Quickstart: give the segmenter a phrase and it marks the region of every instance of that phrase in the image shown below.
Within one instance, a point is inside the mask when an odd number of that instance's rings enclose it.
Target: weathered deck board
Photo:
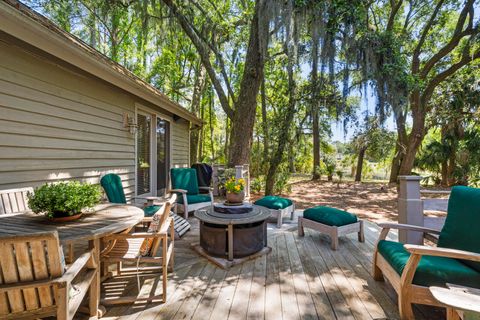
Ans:
[[[359,243],[354,234],[341,238],[338,251],[331,251],[329,238],[307,228],[305,237],[299,237],[295,226],[289,225],[280,230],[273,227],[269,231],[268,241],[273,250],[270,254],[234,267],[227,271],[216,267],[205,259],[195,254],[190,248],[190,244],[198,241],[198,223],[192,218],[192,230],[181,239],[176,241],[175,272],[169,274],[168,299],[166,304],[129,305],[109,308],[103,319],[135,320],[146,319],[282,319],[399,319],[398,310],[395,293],[388,283],[374,281],[371,275],[371,262],[374,244],[380,230],[375,224],[367,222],[365,227],[366,243]],[[418,319],[441,319],[444,313],[428,308],[414,309]],[[142,291],[148,292],[153,282],[144,281]],[[136,290],[136,277],[128,285],[132,290]],[[396,239],[396,234],[391,233],[390,239]]]

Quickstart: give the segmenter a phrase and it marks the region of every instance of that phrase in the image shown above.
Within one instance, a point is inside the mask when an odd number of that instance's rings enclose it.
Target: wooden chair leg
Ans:
[[[373,258],[372,272],[372,275],[374,279],[374,280],[379,281],[383,281],[384,279],[383,274],[381,270],[376,264],[376,255],[378,254],[375,250]]]
[[[290,214],[290,218],[293,222],[295,209],[295,204],[292,204],[291,212]]]
[[[72,264],[74,261],[74,247],[72,243],[68,244],[68,254],[66,260],[66,261],[68,264]]]
[[[400,319],[403,320],[415,320],[412,305],[409,299],[408,298],[408,294],[409,293],[400,291],[399,294],[399,307]]]
[[[446,308],[446,319],[449,320],[459,320],[461,319],[459,315],[455,309],[451,308]]]
[[[338,229],[337,227],[333,227],[330,235],[331,239],[331,246],[332,250],[337,250],[339,241],[338,233]]]
[[[363,243],[364,241],[365,243],[364,231],[364,227],[363,220],[358,221],[360,222],[360,229],[358,233],[358,241]]]
[[[162,287],[163,291],[162,292],[162,300],[165,304],[166,301],[167,295],[167,273],[168,263],[167,258],[168,242],[168,238],[166,234],[163,238],[162,263]]]
[[[302,217],[298,217],[298,235],[300,236],[304,236],[303,217],[302,219]]]
[[[57,307],[56,318],[59,320],[67,320],[68,318],[68,301],[67,286],[61,286],[63,287],[58,287],[57,294],[58,303]]]
[[[281,228],[282,227],[283,219],[283,210],[279,209],[281,210],[277,210],[277,215],[278,213],[277,220],[277,228]]]

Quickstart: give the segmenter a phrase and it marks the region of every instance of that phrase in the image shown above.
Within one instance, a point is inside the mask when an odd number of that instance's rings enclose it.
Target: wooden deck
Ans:
[[[281,230],[276,229],[273,223],[269,228],[269,246],[273,249],[270,254],[234,267],[228,271],[218,268],[191,250],[190,244],[198,241],[198,223],[191,217],[192,230],[175,243],[176,264],[174,273],[169,275],[168,299],[166,304],[156,303],[118,306],[107,308],[107,313],[103,319],[242,319],[399,319],[395,292],[387,283],[374,281],[371,275],[371,258],[374,244],[379,232],[378,227],[372,223],[367,222],[365,226],[366,243],[358,243],[355,234],[341,239],[339,251],[331,251],[329,239],[312,230],[305,229],[305,237],[298,237],[296,223],[284,224]],[[126,290],[137,290],[137,280],[135,276],[126,275],[121,281],[111,282],[105,285],[109,293],[121,294]],[[426,307],[415,309],[417,319],[444,319],[443,310]],[[162,292],[158,277],[141,277],[141,291],[146,294],[158,287],[158,292]],[[391,234],[391,239],[395,239],[397,235]]]

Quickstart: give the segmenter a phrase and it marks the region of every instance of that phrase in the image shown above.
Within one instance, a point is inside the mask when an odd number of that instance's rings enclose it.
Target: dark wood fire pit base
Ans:
[[[207,259],[219,267],[227,270],[234,266],[245,262],[249,260],[252,260],[262,256],[270,253],[272,249],[269,247],[265,247],[259,251],[249,256],[241,258],[234,258],[233,260],[229,260],[225,258],[217,257],[211,255],[202,248],[199,243],[193,243],[191,248],[199,254]]]

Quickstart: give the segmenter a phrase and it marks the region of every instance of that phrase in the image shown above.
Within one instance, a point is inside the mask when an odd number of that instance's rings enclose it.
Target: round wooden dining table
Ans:
[[[66,245],[82,242],[88,242],[90,249],[93,249],[94,257],[97,266],[95,275],[92,281],[95,289],[90,294],[89,300],[90,314],[91,317],[101,317],[103,312],[99,312],[100,290],[100,241],[103,237],[120,232],[133,227],[142,221],[144,214],[143,210],[137,207],[129,205],[107,204],[102,204],[95,207],[92,213],[86,213],[78,220],[67,222],[54,222],[47,219],[42,215],[38,215],[31,212],[26,212],[11,214],[0,215],[0,237],[16,235],[28,235],[42,232],[57,231],[59,238],[61,244]]]

